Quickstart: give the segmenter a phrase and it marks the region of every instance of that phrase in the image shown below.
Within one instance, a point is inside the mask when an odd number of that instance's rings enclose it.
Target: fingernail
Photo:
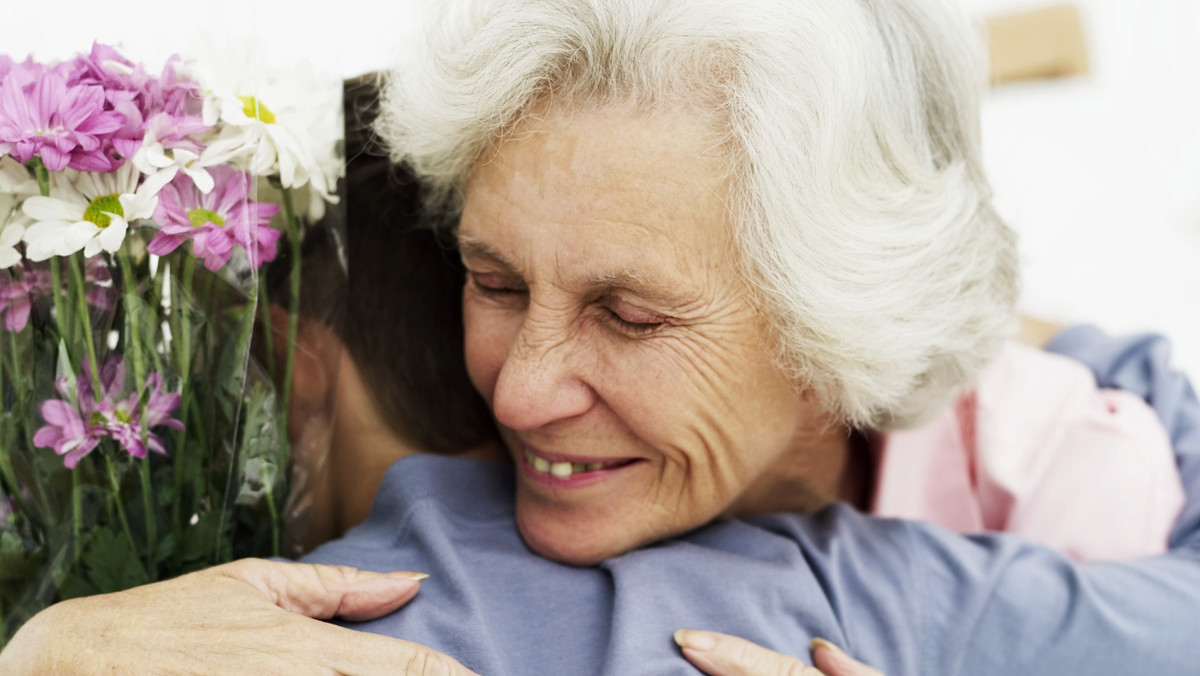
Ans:
[[[822,647],[829,649],[838,653],[844,653],[844,651],[837,645],[825,639],[817,637],[812,639],[810,649],[815,650]]]
[[[674,639],[679,647],[700,651],[707,651],[712,650],[715,646],[717,641],[716,636],[709,632],[692,630],[686,630],[680,629],[674,632]]]
[[[389,577],[408,580],[419,581],[426,580],[430,574],[419,572],[396,571],[396,572],[387,573]]]

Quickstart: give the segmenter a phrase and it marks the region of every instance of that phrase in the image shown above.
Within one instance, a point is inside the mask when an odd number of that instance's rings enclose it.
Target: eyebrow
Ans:
[[[498,251],[485,242],[468,235],[464,235],[460,233],[458,237],[458,247],[461,255],[465,258],[485,258],[490,259],[510,270],[515,272],[518,268],[508,260]]]

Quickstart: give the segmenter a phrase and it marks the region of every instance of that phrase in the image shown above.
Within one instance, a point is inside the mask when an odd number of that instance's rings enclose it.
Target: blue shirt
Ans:
[[[1003,534],[962,537],[932,525],[868,517],[840,504],[810,516],[782,515],[718,522],[686,535],[582,569],[539,558],[523,544],[513,520],[514,477],[511,468],[455,458],[419,455],[400,461],[388,471],[368,522],[305,558],[308,562],[346,564],[374,570],[414,570],[432,573],[414,602],[383,619],[349,626],[421,643],[450,655],[481,674],[697,674],[671,641],[676,628],[701,628],[734,634],[808,661],[808,640],[821,635],[891,676],[1101,673],[1200,674],[1200,403],[1184,377],[1167,371],[1167,342],[1152,336],[1113,342],[1091,328],[1066,331],[1050,347],[1090,365],[1102,386],[1117,386],[1145,397],[1163,420],[1173,440],[1188,500],[1166,555],[1131,562],[1077,564],[1043,547]]]

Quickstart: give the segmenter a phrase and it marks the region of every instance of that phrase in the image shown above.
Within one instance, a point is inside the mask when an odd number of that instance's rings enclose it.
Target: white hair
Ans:
[[[407,162],[429,186],[440,208],[459,209],[464,182],[472,165],[525,115],[548,100],[607,105],[623,102],[653,110],[686,103],[707,113],[729,161],[730,207],[745,275],[773,323],[780,366],[801,385],[813,389],[842,423],[871,428],[907,426],[926,418],[990,359],[1010,330],[1017,288],[1015,236],[992,209],[979,154],[979,97],[985,78],[984,58],[974,31],[956,7],[943,0],[478,0],[461,4],[418,32],[386,84],[377,129],[397,162]]]

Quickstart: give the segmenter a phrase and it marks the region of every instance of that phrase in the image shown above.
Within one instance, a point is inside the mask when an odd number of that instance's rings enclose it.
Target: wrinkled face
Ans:
[[[468,276],[464,291],[467,368],[475,385],[490,404],[518,471],[516,515],[523,537],[539,554],[568,563],[588,564],[698,526],[715,517],[794,449],[815,417],[803,398],[771,363],[768,330],[735,266],[731,227],[723,203],[723,168],[702,128],[684,113],[658,116],[599,110],[576,111],[525,120],[495,153],[475,167],[468,182],[459,236]]]

